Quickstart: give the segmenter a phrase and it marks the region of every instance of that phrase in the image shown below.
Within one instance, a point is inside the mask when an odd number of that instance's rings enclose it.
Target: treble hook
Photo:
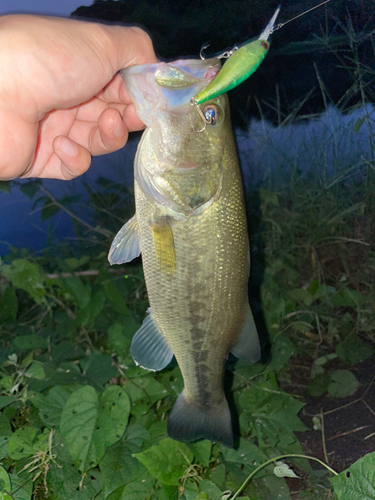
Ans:
[[[192,97],[190,101],[190,104],[194,106],[196,106],[197,111],[203,122],[203,128],[199,130],[196,129],[192,123],[192,126],[194,132],[200,133],[204,131],[208,122],[207,122],[203,113],[196,101],[194,97]]]
[[[194,125],[192,125],[193,130],[198,133],[202,132],[206,129],[206,125],[209,124],[213,124],[215,120],[213,116],[208,111],[205,115],[198,104],[196,99],[194,95],[190,101],[190,105],[196,106],[197,111],[203,122],[203,128],[199,130],[195,129]]]
[[[223,52],[215,54],[216,55],[211,56],[211,58],[221,59],[223,58],[227,59],[228,58],[239,48],[239,44],[235,44],[232,48],[228,49],[227,49]],[[206,59],[206,55],[204,54],[204,50],[210,46],[210,42],[205,42],[202,46],[200,50],[200,57],[203,61],[204,60]]]
[[[199,55],[200,55],[201,60],[205,60],[206,58],[206,57],[203,51],[210,46],[210,42],[205,42],[201,47]]]

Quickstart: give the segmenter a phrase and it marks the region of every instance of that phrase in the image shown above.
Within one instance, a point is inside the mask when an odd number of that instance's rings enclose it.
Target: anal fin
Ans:
[[[251,310],[249,305],[246,313],[242,331],[239,338],[237,342],[231,350],[232,354],[239,358],[244,358],[250,362],[253,363],[257,362],[261,356],[261,351],[258,334]]]

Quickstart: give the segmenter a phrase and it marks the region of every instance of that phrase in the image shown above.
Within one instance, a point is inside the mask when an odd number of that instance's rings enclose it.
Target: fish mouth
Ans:
[[[160,119],[160,114],[164,112],[172,112],[178,114],[186,113],[186,106],[190,104],[190,99],[215,78],[221,67],[221,62],[216,59],[208,59],[204,60],[196,59],[183,59],[167,63],[163,62],[129,67],[120,71],[123,81],[136,109],[138,115],[149,128],[156,119]]]

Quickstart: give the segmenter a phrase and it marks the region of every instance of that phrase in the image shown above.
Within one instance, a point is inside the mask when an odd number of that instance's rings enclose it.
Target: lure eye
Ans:
[[[221,120],[222,117],[219,108],[215,105],[210,104],[204,107],[203,112],[204,117],[207,124],[214,125],[218,124]]]
[[[266,50],[270,49],[269,48],[269,46],[268,42],[263,40],[261,43],[261,46]]]

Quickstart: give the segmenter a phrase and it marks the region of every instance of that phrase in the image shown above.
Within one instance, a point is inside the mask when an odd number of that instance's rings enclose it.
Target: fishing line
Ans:
[[[273,29],[270,34],[271,34],[285,26],[285,25],[306,14],[314,10],[331,1],[332,0],[325,0],[319,4],[303,12],[283,23],[280,23],[276,25]]]

